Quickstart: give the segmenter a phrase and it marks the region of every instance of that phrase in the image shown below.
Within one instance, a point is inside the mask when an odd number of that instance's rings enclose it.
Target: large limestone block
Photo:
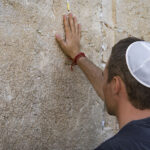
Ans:
[[[103,0],[102,3],[102,15],[101,20],[103,27],[102,26],[103,32],[103,38],[102,42],[103,56],[103,61],[106,62],[109,58],[111,50],[110,50],[113,45],[121,39],[131,36],[133,36],[144,39],[145,40],[150,41],[150,25],[149,27],[150,21],[150,5],[149,0],[122,0]]]
[[[120,37],[134,36],[145,39],[146,40],[150,40],[150,25],[149,27],[150,21],[150,5],[149,0],[131,0],[133,1],[127,0],[117,0],[116,3],[116,25],[118,29],[118,31],[120,27],[120,32],[117,32],[116,37],[116,41],[117,41],[122,38]]]
[[[62,14],[66,13],[66,0],[1,0],[0,3],[0,149],[5,150],[48,150],[89,150],[93,149],[103,141],[113,135],[116,129],[115,126],[115,120],[108,116],[107,114],[103,115],[103,103],[96,94],[88,81],[78,67],[74,67],[74,72],[71,72],[70,67],[71,63],[66,56],[62,53],[57,44],[54,36],[56,32],[60,32],[63,36]],[[74,1],[70,0],[71,8],[73,12],[78,18],[82,26],[82,49],[93,62],[99,66],[101,66],[101,46],[103,42],[102,26],[101,21],[102,4],[100,0],[78,0]],[[106,127],[102,131],[101,122],[103,117],[105,115]]]

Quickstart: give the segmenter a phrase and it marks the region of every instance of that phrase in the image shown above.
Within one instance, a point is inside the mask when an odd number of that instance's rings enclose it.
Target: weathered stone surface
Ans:
[[[0,3],[0,149],[5,150],[57,150],[92,150],[98,145],[106,139],[112,136],[117,131],[116,120],[108,115],[105,110],[103,114],[103,103],[93,89],[80,69],[76,65],[73,72],[69,71],[71,62],[64,55],[59,48],[54,37],[55,33],[60,32],[63,36],[62,14],[66,13],[66,1],[54,0],[1,0]],[[71,10],[77,17],[82,26],[82,49],[90,59],[98,66],[103,67],[109,57],[113,44],[120,39],[129,35],[136,35],[149,40],[150,9],[148,0],[139,1],[119,0],[78,0],[74,1],[70,0]],[[107,121],[104,129],[102,131],[101,122],[103,118]]]
[[[135,36],[140,38],[144,38],[146,40],[150,40],[150,25],[149,27],[150,21],[150,5],[149,0],[145,0],[141,1],[137,0],[133,0],[132,2],[129,0],[117,0],[116,11],[116,18],[117,28],[118,28],[122,29],[122,33],[127,34],[125,35],[130,35]],[[117,38],[116,36],[116,40],[117,40],[121,37]]]
[[[73,150],[86,149],[90,150],[94,148],[106,138],[114,134],[113,126],[109,124],[110,128],[102,133],[101,126],[103,104],[97,96],[93,89],[83,74],[78,67],[74,67],[74,72],[71,72],[69,64],[71,63],[63,54],[57,45],[54,36],[56,32],[61,32],[63,35],[62,14],[66,13],[66,1],[53,0],[31,0],[2,0],[0,3],[0,45],[1,49],[0,54],[0,102],[0,137],[1,149],[18,149],[27,150],[32,149],[36,149],[64,150],[69,149]],[[95,1],[85,0],[81,1],[70,1],[73,13],[78,17],[82,25],[82,40],[83,50],[91,60],[98,65],[100,65],[101,30],[100,16],[101,10],[101,1],[93,0]],[[105,135],[105,138],[100,135]]]
[[[150,40],[150,25],[149,27],[150,21],[150,5],[149,0],[142,0],[144,1],[135,0],[129,1],[131,0],[110,0],[112,1],[107,0],[103,0],[103,8],[103,12],[102,23],[104,27],[103,29],[106,34],[106,36],[104,36],[104,41],[103,45],[107,45],[107,49],[104,51],[103,60],[105,63],[108,59],[110,54],[110,47],[111,47],[117,42],[121,39],[131,36],[135,36],[136,37],[141,38],[148,41]],[[114,34],[114,37],[112,37],[112,34]],[[106,46],[103,47],[106,48]],[[111,36],[112,38],[109,37]],[[112,21],[111,19],[112,17]],[[108,38],[107,36],[108,34]]]

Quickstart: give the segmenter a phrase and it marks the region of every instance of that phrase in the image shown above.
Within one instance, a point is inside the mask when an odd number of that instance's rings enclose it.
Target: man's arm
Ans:
[[[65,14],[63,17],[64,26],[65,34],[65,40],[63,40],[61,36],[57,34],[56,37],[56,39],[62,50],[65,54],[73,59],[80,53],[80,42],[81,32],[81,28],[79,24],[77,24],[77,20],[76,17],[73,17],[72,14],[69,14],[68,18]],[[80,57],[77,62],[78,65],[84,73],[88,79],[91,83],[94,88],[99,96],[104,100],[103,89],[102,91],[103,83],[103,74],[102,70],[95,65],[86,57]]]
[[[101,98],[103,100],[104,100],[103,89],[102,91],[103,86],[102,88],[103,84],[103,73],[101,69],[99,68],[89,60],[87,60],[89,59],[85,57],[81,57],[77,62],[78,65],[84,73],[88,79],[91,83],[97,93]]]

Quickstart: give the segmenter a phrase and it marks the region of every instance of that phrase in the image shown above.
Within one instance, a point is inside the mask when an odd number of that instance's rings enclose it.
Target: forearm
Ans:
[[[78,65],[84,73],[94,88],[99,96],[100,96],[103,101],[104,99],[104,97],[102,87],[103,77],[103,73],[101,69],[95,65],[86,57],[81,57],[77,62]]]

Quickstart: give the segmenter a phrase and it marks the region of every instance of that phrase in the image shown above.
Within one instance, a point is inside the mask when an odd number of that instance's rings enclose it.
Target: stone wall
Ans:
[[[71,62],[64,55],[59,48],[55,40],[55,33],[60,32],[63,36],[62,14],[67,13],[66,6],[66,0],[0,0],[0,150],[92,150],[102,142],[116,133],[117,127],[115,118],[111,117],[105,111],[103,114],[104,105],[93,89],[89,82],[80,69],[76,65],[73,72],[70,69]],[[150,40],[150,4],[148,0],[76,0],[76,1],[70,0],[71,10],[77,17],[82,26],[82,49],[90,60],[103,69],[109,57],[111,49],[115,42],[123,38],[131,35]],[[101,122],[104,117],[106,123],[105,128],[102,130]]]

